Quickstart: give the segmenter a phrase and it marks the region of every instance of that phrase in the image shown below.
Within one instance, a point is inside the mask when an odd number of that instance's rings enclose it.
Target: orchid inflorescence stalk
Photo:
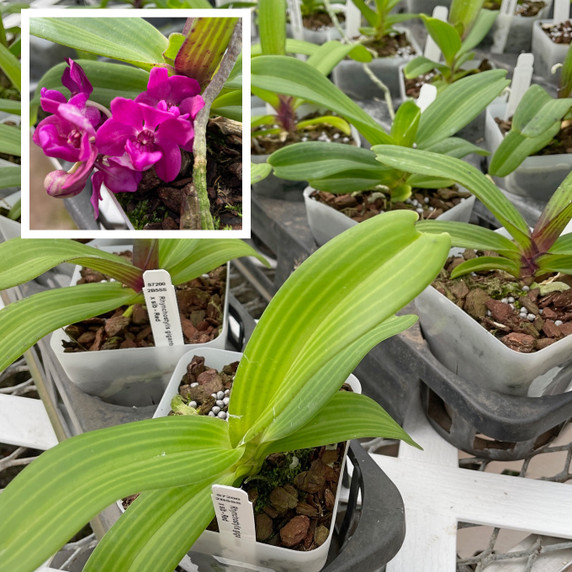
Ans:
[[[192,152],[194,136],[194,119],[205,104],[200,94],[200,83],[193,78],[177,75],[169,76],[167,68],[155,67],[151,69],[147,90],[132,100],[117,96],[111,101],[110,110],[88,98],[94,90],[81,66],[69,58],[68,65],[62,76],[62,84],[72,93],[69,101],[60,91],[45,88],[41,89],[41,106],[44,111],[51,114],[39,123],[33,135],[33,142],[40,146],[46,155],[74,163],[69,171],[57,170],[48,174],[44,183],[47,193],[51,196],[63,198],[78,195],[82,190],[91,174],[93,190],[91,200],[95,218],[98,218],[102,183],[113,193],[136,191],[144,172],[154,167],[157,176],[165,182],[174,181],[181,168],[181,150]]]

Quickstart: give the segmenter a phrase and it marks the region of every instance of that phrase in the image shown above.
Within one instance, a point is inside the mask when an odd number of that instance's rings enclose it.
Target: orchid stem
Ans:
[[[225,53],[222,59],[218,70],[203,92],[202,96],[206,104],[198,113],[194,123],[195,135],[193,146],[194,163],[192,188],[196,194],[196,198],[191,195],[187,196],[183,202],[181,217],[181,230],[197,229],[197,217],[200,221],[200,229],[205,230],[214,230],[214,223],[210,211],[210,201],[208,195],[206,178],[207,156],[206,133],[211,107],[213,102],[223,88],[225,82],[229,76],[240,53],[242,45],[242,24],[237,23]],[[198,198],[199,218],[192,214],[197,208],[193,204]]]

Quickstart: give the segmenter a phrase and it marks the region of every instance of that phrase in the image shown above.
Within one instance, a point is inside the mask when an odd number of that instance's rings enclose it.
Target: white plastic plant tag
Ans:
[[[517,63],[514,70],[508,101],[503,119],[506,120],[513,115],[524,94],[530,86],[533,70],[534,56],[530,53],[523,53],[518,56]]]
[[[361,26],[361,13],[357,7],[353,2],[349,1],[346,6],[346,34],[350,39],[359,36],[359,29]]]
[[[554,0],[554,17],[553,15],[554,23],[557,24],[563,22],[569,19],[570,15],[570,0]]]
[[[303,40],[303,25],[301,12],[300,7],[299,0],[287,0],[287,8],[290,21],[292,28],[292,32],[294,39],[299,40]]]
[[[437,88],[432,84],[425,83],[421,87],[419,96],[416,101],[416,105],[420,108],[421,112],[425,111],[429,106],[435,99],[437,95]]]
[[[143,291],[153,334],[155,345],[159,347],[183,345],[184,341],[180,321],[178,306],[174,288],[169,273],[161,268],[154,270],[148,270],[143,273],[144,285]]]
[[[493,45],[491,48],[491,53],[503,53],[507,42],[513,17],[516,9],[517,0],[502,0],[500,10],[495,23],[496,29],[493,36]]]
[[[221,485],[212,485],[212,498],[220,533],[238,540],[246,542],[255,542],[256,538],[253,508],[252,504],[248,499],[248,493],[241,489],[233,487]]]
[[[431,36],[427,34],[427,37],[424,52],[424,56],[429,59],[433,61],[440,61],[441,57],[441,50]],[[448,13],[448,8],[444,6],[436,6],[433,11],[432,17],[442,21],[447,21]]]

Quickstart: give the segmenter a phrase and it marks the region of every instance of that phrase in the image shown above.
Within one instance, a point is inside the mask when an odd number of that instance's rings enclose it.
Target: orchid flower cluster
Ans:
[[[96,102],[89,100],[94,89],[81,66],[69,58],[61,83],[72,93],[69,100],[59,91],[45,88],[41,89],[41,108],[50,115],[39,123],[33,135],[33,141],[42,148],[45,155],[74,163],[69,171],[57,170],[48,174],[44,182],[47,193],[55,197],[68,197],[80,194],[91,174],[93,191],[91,199],[95,217],[99,215],[99,203],[102,183],[113,193],[136,191],[144,172],[154,167],[158,177],[165,182],[173,181],[179,175],[182,160],[181,150],[192,152],[194,136],[194,119],[205,104],[200,94],[200,85],[195,79],[178,75],[170,76],[167,68],[155,67],[151,69],[147,90],[133,100],[117,96],[111,101],[110,110]]]

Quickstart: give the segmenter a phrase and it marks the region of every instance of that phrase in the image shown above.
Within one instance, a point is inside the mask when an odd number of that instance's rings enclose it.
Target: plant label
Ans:
[[[433,103],[436,98],[437,94],[437,88],[433,84],[425,83],[421,87],[419,96],[416,103],[422,112]]]
[[[163,269],[148,270],[143,273],[144,285],[143,292],[155,343],[159,347],[183,345],[184,343],[175,291],[169,273]]]
[[[505,120],[509,119],[514,113],[524,94],[530,86],[533,72],[534,55],[530,53],[523,53],[518,56],[517,63],[514,70],[508,101],[504,116]]]
[[[253,508],[252,503],[248,500],[248,496],[247,492],[241,489],[229,486],[217,485],[212,485],[212,498],[220,533],[233,538],[238,541],[255,542],[256,538]]]
[[[554,14],[553,12],[554,23],[557,24],[565,21],[569,19],[570,15],[570,0],[554,0]]]
[[[429,59],[433,61],[439,62],[441,58],[441,50],[437,44],[429,34],[427,37],[424,52],[424,56]],[[446,22],[448,17],[448,8],[445,6],[436,6],[433,11],[432,16],[434,18]]]
[[[299,3],[297,0],[287,0],[287,7],[291,25],[292,27],[292,32],[294,39],[299,40],[303,40],[303,25],[301,11]]]
[[[353,2],[348,2],[346,6],[346,32],[347,36],[351,39],[359,36],[359,29],[361,25],[361,13],[357,7]]]

